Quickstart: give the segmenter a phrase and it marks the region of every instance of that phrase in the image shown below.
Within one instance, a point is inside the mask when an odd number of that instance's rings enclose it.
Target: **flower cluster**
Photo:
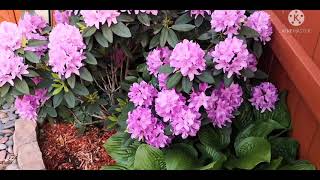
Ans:
[[[240,30],[241,24],[245,21],[246,17],[245,14],[245,10],[215,10],[211,15],[211,27],[217,32],[222,32],[227,35],[239,34],[238,33],[239,28]]]
[[[100,22],[101,24],[105,24],[106,21],[109,28],[112,24],[116,24],[117,23],[117,19],[116,19],[120,14],[121,13],[117,11],[119,10],[81,10],[80,13],[82,15],[87,26],[95,26],[98,30],[100,26]]]
[[[134,14],[144,13],[147,14],[157,15],[158,14],[158,10],[119,10],[122,12],[127,12],[129,14],[133,13],[131,12],[134,11]]]
[[[213,90],[212,94],[207,103],[208,103],[206,110],[208,114],[208,116],[212,121],[213,125],[218,127],[221,128],[226,125],[227,122],[231,122],[231,120],[234,116],[233,117],[233,112],[240,106],[243,101],[242,96],[243,93],[241,87],[237,84],[231,84],[230,87],[224,87],[224,85],[221,85],[220,88]]]
[[[37,114],[39,107],[41,107],[48,99],[47,94],[47,90],[45,89],[36,89],[34,95],[25,95],[21,98],[16,98],[15,103],[15,107],[17,112],[20,116],[22,118],[26,120],[30,120],[35,121],[37,120]]]
[[[240,75],[240,71],[248,67],[249,52],[246,47],[247,47],[245,43],[241,40],[236,37],[232,37],[234,38],[227,38],[223,41],[216,45],[214,49],[211,53],[211,55],[213,58],[214,63],[216,63],[215,68],[219,70],[220,69],[222,69],[224,73],[227,73],[227,77],[230,78],[233,74],[237,74]],[[252,62],[249,63],[252,65]],[[250,61],[252,61],[251,58]]]
[[[201,71],[205,70],[206,65],[204,57],[205,53],[200,47],[200,45],[194,42],[184,39],[184,40],[176,45],[172,52],[170,56],[170,66],[176,69],[174,70],[176,71],[180,71],[183,76],[188,76],[191,81],[193,80],[195,75],[199,75]]]
[[[129,98],[131,102],[133,102],[135,106],[144,106],[148,107],[152,105],[153,100],[157,95],[157,91],[152,85],[148,84],[144,81],[143,81],[139,83],[134,83],[130,88],[128,95]]]
[[[0,25],[0,41],[1,39],[0,48],[0,88],[8,82],[12,87],[14,84],[14,80],[17,76],[21,80],[23,75],[30,73],[27,71],[28,65],[24,65],[23,58],[15,54],[15,50],[19,49],[21,47],[22,43],[22,32],[21,30],[16,24],[8,22],[2,22]]]
[[[23,19],[20,19],[19,23],[18,24],[19,29],[21,29],[23,35],[26,39],[27,40],[47,40],[47,37],[41,34],[42,32],[48,25],[43,17],[38,15],[32,15],[27,12],[26,12],[23,17]],[[35,52],[35,53],[38,57],[43,56],[48,47],[46,46],[48,45],[43,45],[39,46],[33,47],[28,47],[24,48],[25,50]]]
[[[211,15],[211,11],[209,10],[191,10],[190,13],[191,16],[195,15],[195,19],[200,15],[203,17],[205,17],[205,14]]]
[[[247,21],[245,24],[245,26],[247,26],[255,30],[259,33],[260,37],[259,38],[264,44],[269,41],[271,40],[272,30],[272,28],[269,14],[263,11],[255,11],[254,13],[249,16]]]
[[[278,95],[276,87],[271,83],[267,82],[264,82],[257,86],[253,87],[252,94],[252,98],[248,100],[252,103],[252,104],[257,110],[261,110],[262,114],[265,110],[271,111],[275,108],[275,104],[278,99]]]
[[[80,32],[76,27],[66,24],[58,24],[52,31],[49,36],[49,41],[50,41],[48,45],[49,49],[49,65],[52,66],[52,71],[57,73],[61,76],[64,76],[66,78],[70,77],[72,73],[79,75],[79,69],[83,66],[82,61],[86,57],[82,54],[86,46],[83,42],[82,36]]]
[[[57,10],[54,11],[54,16],[56,23],[69,24],[69,19],[72,14],[72,10],[65,10],[63,11]]]
[[[189,104],[188,107],[195,110],[195,111],[199,111],[200,107],[203,106],[206,110],[208,107],[208,102],[210,97],[208,97],[205,93],[205,92],[209,87],[207,83],[203,83],[199,84],[199,90],[197,91],[196,92],[193,88],[193,91],[190,96],[190,99],[188,100]]]
[[[149,53],[146,59],[147,68],[150,73],[156,76],[158,75],[159,68],[163,65],[169,63],[169,58],[171,54],[172,51],[167,47],[162,47],[164,48],[157,48],[153,50],[150,52]]]

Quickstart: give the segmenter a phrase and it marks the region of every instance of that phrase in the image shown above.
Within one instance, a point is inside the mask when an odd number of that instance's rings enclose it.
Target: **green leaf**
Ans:
[[[53,91],[52,95],[56,95],[60,93],[63,89],[63,88],[62,84],[61,86],[57,88]]]
[[[25,51],[25,53],[24,54],[27,60],[33,63],[39,63],[40,62],[40,58],[34,53],[30,51]]]
[[[125,80],[131,83],[137,82],[137,77],[133,76],[127,76],[126,75]]]
[[[146,26],[150,26],[150,20],[151,20],[149,16],[147,14],[143,13],[139,13],[137,16],[138,20],[144,25]]]
[[[48,44],[48,41],[46,40],[40,40],[32,39],[27,41],[29,42],[27,44],[29,47],[40,46]]]
[[[102,32],[104,37],[111,43],[113,42],[113,34],[111,28],[107,26],[109,25],[105,24],[102,26]]]
[[[134,164],[134,169],[141,170],[165,170],[166,168],[166,166],[164,156],[162,151],[146,144],[141,144],[138,148],[136,152]]]
[[[261,137],[266,138],[272,131],[280,129],[281,129],[285,128],[282,126],[277,122],[271,119],[267,119],[269,120],[261,121],[257,121],[252,124],[251,124],[246,128],[240,132],[237,136],[235,140],[235,146],[236,146],[244,139],[248,137]]]
[[[74,88],[73,91],[74,93],[78,95],[83,96],[89,95],[89,92],[87,88],[83,85],[79,83],[76,83]]]
[[[128,170],[128,168],[126,166],[118,164],[114,164],[116,165],[104,166],[100,169],[102,170]]]
[[[242,27],[239,32],[240,37],[241,36],[244,36],[246,38],[257,38],[259,37],[259,33],[253,29],[249,27],[245,26],[242,26]]]
[[[194,148],[187,144],[174,144],[169,148],[165,150],[165,161],[167,170],[188,170],[195,169],[199,164],[199,162],[197,162],[197,157],[189,150],[187,149],[191,149]],[[190,146],[191,147],[186,147],[186,146]]]
[[[125,146],[123,146],[125,140],[128,135],[130,139],[130,137],[129,134],[122,132],[117,132],[117,133],[113,135],[108,139],[104,145],[104,147],[107,151],[110,156],[119,164],[121,164],[129,168],[133,167],[134,162],[135,158],[136,151],[140,144],[138,141],[134,141],[131,143]]]
[[[177,36],[175,32],[171,29],[170,30],[169,28],[168,33],[167,41],[170,46],[174,48],[179,41]]]
[[[85,62],[89,64],[96,65],[97,65],[97,61],[95,57],[89,52],[86,52],[86,57]]]
[[[232,131],[231,127],[225,127],[221,129],[213,128],[210,126],[206,126],[200,130],[199,133],[199,139],[202,144],[206,146],[208,146],[215,149],[220,150],[225,148],[229,145],[231,132]]]
[[[288,162],[294,161],[297,157],[298,147],[299,149],[299,143],[295,140],[291,138],[285,137],[281,137],[274,139],[270,140],[271,146],[272,157],[274,158],[283,157],[284,160]]]
[[[160,34],[158,34],[154,36],[150,41],[149,45],[149,49],[151,49],[157,46],[160,42]]]
[[[257,170],[277,170],[281,164],[283,159],[284,158],[280,157],[276,159],[272,159],[270,163],[260,164],[262,165],[258,167]]]
[[[247,78],[253,78],[255,75],[253,71],[252,72],[249,68],[245,68],[247,69],[241,70],[241,75]]]
[[[60,93],[54,96],[53,97],[53,106],[54,108],[58,107],[61,103],[63,99],[63,93]]]
[[[257,165],[262,162],[267,162],[269,163],[271,159],[271,148],[270,144],[266,139],[259,137],[250,137],[243,139],[235,149],[236,155],[240,158],[231,160],[234,167],[241,169],[245,169],[248,170],[252,169]]]
[[[75,98],[74,94],[70,91],[64,94],[64,98],[67,103],[69,107],[70,108],[74,108],[75,106]]]
[[[134,108],[134,104],[130,102],[126,104],[123,108],[119,116],[118,117],[118,123],[123,130],[125,130],[127,126],[126,120],[128,119],[128,112],[132,111]]]
[[[29,70],[28,71],[29,73],[24,75],[24,76],[29,77],[36,77],[40,76],[38,73],[32,70],[27,69]]]
[[[241,114],[237,115],[235,121],[233,121],[233,122],[235,126],[238,130],[242,130],[252,123],[253,123],[254,120],[252,108],[251,104],[246,99],[241,105],[238,110],[240,113]]]
[[[289,164],[281,167],[279,170],[316,170],[316,167],[307,161],[303,160],[297,160],[293,162],[292,162]]]
[[[194,22],[196,27],[200,27],[204,20],[204,17],[200,16],[197,16],[197,17]]]
[[[258,70],[254,72],[256,80],[257,79],[263,79],[261,80],[266,79],[268,78],[268,75],[264,72],[260,70]]]
[[[176,26],[178,24],[186,24],[193,20],[193,18],[189,15],[188,11],[187,13],[185,13],[177,18],[175,22]]]
[[[215,157],[214,157],[212,162],[206,165],[199,168],[199,170],[218,170],[222,168],[223,164],[227,159],[227,158],[224,154],[217,152],[216,153]]]
[[[227,88],[228,87],[233,83],[233,77],[232,75],[229,79],[225,73],[223,78],[224,80],[224,84]]]
[[[253,43],[253,52],[256,56],[258,60],[261,56],[263,52],[263,50],[261,42],[255,41]]]
[[[162,65],[159,69],[159,73],[164,73],[169,74],[173,72],[174,70],[175,69],[169,66],[171,65],[165,64],[167,65]]]
[[[147,67],[146,63],[141,63],[143,64],[139,64],[136,69],[137,69],[138,72],[143,72],[147,71]]]
[[[184,92],[189,93],[191,91],[192,87],[192,83],[189,79],[188,77],[183,77],[182,80],[182,88]]]
[[[1,87],[0,90],[0,96],[3,97],[8,93],[10,89],[10,85],[7,83]]]
[[[94,36],[96,40],[102,47],[108,47],[108,40],[103,36],[101,32],[97,32],[97,34],[96,32]]]
[[[190,31],[196,27],[196,26],[189,24],[175,24],[177,25],[173,25],[171,28],[177,31],[184,32]]]
[[[87,68],[83,67],[80,69],[80,78],[90,82],[94,81],[93,80],[93,78],[91,74],[88,70]]]
[[[56,108],[46,106],[45,108],[47,113],[48,113],[49,116],[53,117],[57,117],[57,113],[55,109]]]
[[[21,79],[16,79],[14,83],[16,85],[14,86],[16,90],[24,94],[28,94],[30,93],[28,84],[27,83],[24,79],[20,80]]]
[[[76,78],[75,75],[71,75],[67,80],[67,81],[69,85],[72,89],[75,87]]]
[[[111,26],[111,29],[113,33],[121,37],[127,38],[131,37],[131,33],[129,28],[124,24],[122,22],[118,22],[118,23]]]
[[[179,83],[182,78],[182,74],[179,72],[177,72],[175,73],[169,77],[166,84],[168,88],[168,89],[172,89],[173,88],[178,84],[179,84]]]
[[[207,32],[202,34],[196,39],[203,41],[211,39],[211,34]]]
[[[83,30],[82,35],[84,37],[89,37],[93,35],[96,31],[97,29],[93,26],[89,27],[88,27]]]
[[[163,28],[161,31],[160,40],[160,46],[163,47],[164,47],[164,46],[166,43],[168,36],[168,29],[167,28]]]
[[[134,18],[128,15],[122,13],[118,16],[117,17],[117,21],[126,22],[133,22],[134,20]]]
[[[214,78],[210,72],[209,71],[205,71],[201,73],[202,74],[196,76],[200,81],[205,82],[211,84],[213,84],[215,82]]]

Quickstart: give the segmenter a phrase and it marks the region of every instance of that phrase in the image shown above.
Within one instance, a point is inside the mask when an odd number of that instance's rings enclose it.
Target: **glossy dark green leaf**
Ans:
[[[75,106],[75,98],[74,94],[70,91],[69,91],[64,94],[64,98],[67,103],[69,107],[70,108],[74,108]]]
[[[177,36],[175,32],[171,29],[169,29],[168,32],[168,36],[167,41],[169,45],[173,48],[174,48],[179,41]]]
[[[93,80],[93,78],[91,74],[88,70],[87,68],[83,67],[80,69],[80,78],[87,81],[92,82]]]
[[[102,27],[102,32],[104,37],[111,43],[113,42],[113,34],[111,28],[106,25],[108,24],[104,24]]]
[[[192,87],[192,83],[189,79],[188,77],[183,77],[182,80],[182,88],[184,92],[189,93],[191,91]]]
[[[84,37],[89,37],[93,35],[96,31],[97,29],[93,26],[89,27],[88,27],[83,30],[82,35]]]
[[[24,94],[28,94],[30,93],[28,84],[27,83],[24,79],[20,80],[21,79],[16,79],[14,82],[15,86],[13,87],[18,91]]]
[[[189,24],[175,24],[177,25],[173,25],[171,28],[177,31],[184,32],[190,31],[196,27],[196,26]]]
[[[40,62],[40,58],[34,53],[30,51],[25,51],[24,54],[25,58],[29,61],[33,63],[39,63]]]
[[[92,65],[97,65],[97,61],[95,57],[89,52],[86,52],[86,57],[85,62]]]
[[[121,37],[127,38],[131,37],[131,33],[129,28],[124,24],[122,22],[118,22],[118,23],[111,26],[111,29],[113,33]]]
[[[102,47],[108,47],[109,45],[108,44],[108,40],[103,36],[101,32],[97,32],[97,34],[96,32],[94,36],[96,40]]]
[[[172,89],[173,88],[181,81],[182,77],[181,73],[180,72],[176,72],[178,73],[175,73],[169,77],[166,84],[167,84],[168,89]]]
[[[168,29],[167,28],[163,28],[161,31],[160,40],[160,46],[163,47],[164,47],[164,46],[166,43],[168,36]]]

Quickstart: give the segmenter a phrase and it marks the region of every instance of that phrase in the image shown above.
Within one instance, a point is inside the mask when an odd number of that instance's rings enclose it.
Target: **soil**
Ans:
[[[115,163],[115,162],[108,154],[103,146],[105,142],[114,132],[104,131],[96,127],[89,127],[87,131],[83,135],[79,135],[74,125],[62,123],[58,124],[50,124],[48,123],[43,126],[42,130],[43,130],[41,134],[40,132],[39,145],[42,152],[45,165],[47,170],[99,170],[102,166],[107,165],[111,165]]]

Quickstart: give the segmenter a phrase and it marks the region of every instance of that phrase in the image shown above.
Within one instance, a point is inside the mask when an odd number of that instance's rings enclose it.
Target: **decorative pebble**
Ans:
[[[1,107],[4,109],[5,109],[5,110],[10,108],[10,105],[9,104],[5,104]]]
[[[14,127],[15,122],[14,121],[10,121],[6,123],[3,127],[4,129],[8,129]]]
[[[7,148],[8,147],[4,144],[0,144],[0,150],[3,150]]]
[[[8,137],[4,137],[0,139],[0,144],[3,144],[7,142],[9,138]]]
[[[10,137],[9,139],[5,144],[8,146],[12,146],[13,145],[13,141],[11,139],[10,141]]]
[[[9,117],[1,119],[1,121],[4,125],[6,123],[11,119]]]
[[[13,163],[9,165],[4,169],[7,170],[19,170],[19,168],[17,164],[15,163]]]
[[[13,136],[9,136],[9,140],[13,140]]]
[[[10,113],[9,112],[8,118],[11,120],[16,120],[18,117],[16,114]]]
[[[13,152],[13,147],[12,146],[8,146],[7,150],[8,152],[8,153],[12,154]]]
[[[9,129],[4,129],[0,131],[2,134],[13,134],[13,130]]]
[[[6,156],[6,152],[7,151],[4,150],[0,151],[0,162],[3,162],[5,160]]]
[[[7,118],[8,117],[7,113],[3,112],[0,112],[0,119]]]

